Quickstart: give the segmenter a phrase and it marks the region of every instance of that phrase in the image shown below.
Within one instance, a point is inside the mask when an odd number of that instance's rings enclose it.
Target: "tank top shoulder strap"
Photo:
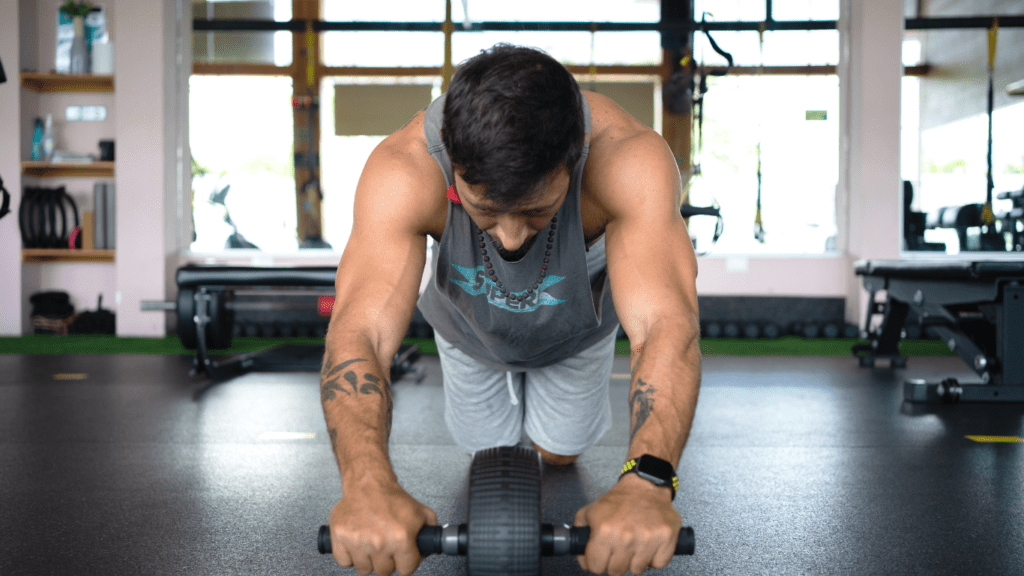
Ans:
[[[452,186],[454,182],[450,159],[441,137],[441,132],[444,104],[446,95],[442,95],[430,103],[426,110],[423,122],[428,151],[439,165],[445,177],[447,186]]]

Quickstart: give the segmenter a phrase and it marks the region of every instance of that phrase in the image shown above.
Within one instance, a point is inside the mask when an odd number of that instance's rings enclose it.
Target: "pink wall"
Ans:
[[[895,0],[841,0],[840,35],[840,66],[841,104],[840,183],[837,198],[837,212],[844,221],[839,227],[845,231],[843,242],[849,264],[846,274],[847,320],[862,318],[868,297],[851,267],[859,259],[898,259],[899,254],[902,213],[900,167],[900,140],[903,18],[903,3]]]
[[[698,259],[698,270],[697,285],[698,295],[708,296],[712,295],[842,297],[846,296],[847,261],[841,255],[802,258],[782,257],[705,256]]]
[[[0,55],[8,81],[0,86],[0,164],[0,176],[12,196],[11,208],[16,212],[0,220],[0,304],[0,335],[20,335],[22,331],[21,308],[18,304],[21,300],[21,273],[20,250],[21,243],[16,214],[21,191],[19,139],[17,135],[21,125],[18,76],[19,64],[19,35],[16,30],[20,20],[18,1],[0,0]]]
[[[118,314],[117,319],[117,334],[121,336],[164,336],[166,320],[163,314],[140,312],[141,300],[161,300],[165,298],[166,275],[165,258],[168,251],[177,252],[177,246],[166,246],[165,199],[176,195],[175,189],[169,186],[169,134],[174,132],[174,111],[177,105],[173,72],[173,57],[175,41],[174,3],[155,0],[119,3],[114,21],[116,29],[115,44],[116,74],[125,80],[117,82],[115,100],[118,116],[116,135],[118,163],[116,178],[118,200],[117,231],[118,254],[116,261]]]

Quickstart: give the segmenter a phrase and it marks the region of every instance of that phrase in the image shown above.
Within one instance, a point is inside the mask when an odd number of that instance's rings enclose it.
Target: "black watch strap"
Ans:
[[[678,489],[678,479],[674,467],[668,462],[647,453],[639,458],[630,460],[623,466],[620,478],[629,473],[634,473],[656,485],[670,488],[673,500]]]

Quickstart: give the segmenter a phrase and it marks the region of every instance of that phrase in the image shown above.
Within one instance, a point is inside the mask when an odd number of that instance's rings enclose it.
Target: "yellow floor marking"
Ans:
[[[630,380],[631,378],[630,374],[618,374],[614,373],[610,376],[612,380]]]
[[[60,373],[58,374],[54,374],[54,379],[62,381],[75,380],[83,380],[87,379],[87,374],[83,373]]]
[[[976,442],[989,443],[1024,443],[1024,438],[1012,436],[986,436],[968,435],[967,438]]]
[[[259,436],[259,440],[312,440],[316,438],[316,433],[288,432],[264,432]]]

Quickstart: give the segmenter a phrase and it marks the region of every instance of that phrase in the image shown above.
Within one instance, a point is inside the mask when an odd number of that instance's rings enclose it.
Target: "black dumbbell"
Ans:
[[[828,323],[823,326],[822,332],[822,336],[827,339],[835,339],[839,337],[841,333],[841,330],[838,324],[832,323]]]
[[[722,336],[722,325],[716,322],[708,322],[705,327],[705,336],[709,338],[718,338]]]
[[[807,339],[815,339],[819,337],[820,333],[820,329],[818,325],[814,323],[808,323],[803,325],[802,331],[802,335]]]
[[[508,574],[535,576],[540,572],[540,556],[579,555],[584,553],[590,532],[589,527],[558,526],[541,523],[540,457],[533,449],[517,446],[505,446],[480,451],[475,454],[470,467],[467,523],[458,525],[424,526],[417,535],[416,543],[421,555],[442,554],[467,556],[468,576],[504,576]],[[690,527],[683,527],[678,534],[675,555],[693,555],[695,546],[694,532]],[[321,526],[317,536],[318,550],[323,554],[332,553],[332,546],[329,526]]]
[[[853,324],[846,324],[843,329],[843,338],[848,339],[858,339],[860,336],[860,331],[858,326]]]
[[[781,331],[778,325],[773,323],[768,323],[764,326],[763,333],[763,337],[767,339],[776,339],[781,335]]]
[[[723,336],[726,338],[738,338],[740,335],[740,328],[738,324],[734,322],[726,323],[723,329]]]
[[[761,330],[759,326],[755,323],[746,323],[743,328],[743,334],[744,338],[751,339],[755,339],[759,338],[761,334]]]

